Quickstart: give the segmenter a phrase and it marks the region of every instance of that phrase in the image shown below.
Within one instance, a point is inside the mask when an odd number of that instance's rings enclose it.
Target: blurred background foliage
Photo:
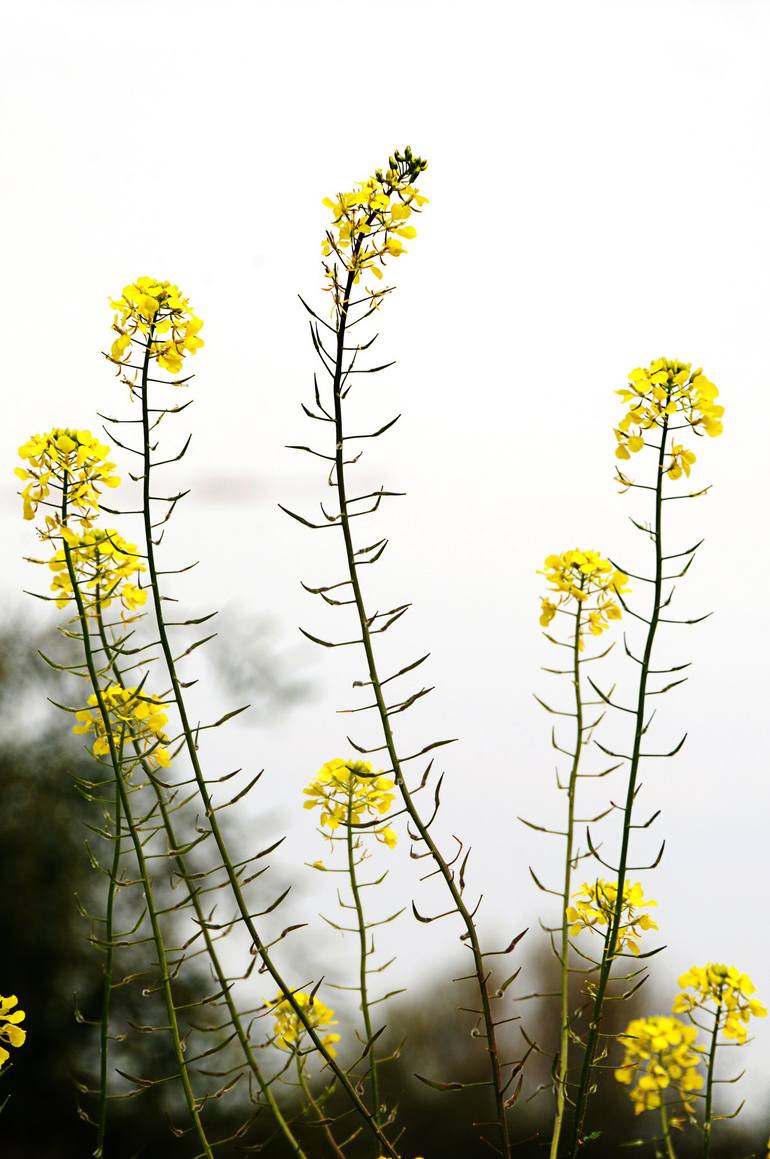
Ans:
[[[16,993],[27,1014],[28,1039],[3,1076],[2,1097],[10,1096],[0,1123],[4,1159],[80,1159],[93,1153],[94,1133],[85,1116],[92,1107],[80,1087],[92,1080],[98,1049],[96,1028],[87,1021],[98,1016],[101,998],[100,952],[88,942],[92,925],[82,911],[102,911],[105,878],[93,867],[85,845],[100,841],[86,826],[99,824],[92,805],[76,791],[76,778],[94,775],[83,748],[45,696],[75,704],[83,694],[41,661],[36,650],[51,651],[51,639],[22,623],[0,625],[0,777],[4,802],[0,818],[0,879],[3,883],[3,945],[0,993]],[[485,1089],[439,1092],[414,1078],[416,1073],[434,1081],[482,1081],[485,1072],[470,1018],[456,1010],[474,1002],[452,978],[467,972],[462,958],[432,964],[439,974],[426,983],[425,975],[391,1007],[389,1037],[392,1048],[406,1041],[383,1075],[387,1098],[404,1130],[403,1155],[439,1159],[487,1159],[491,1148],[478,1138],[488,1107]],[[112,1103],[106,1159],[191,1159],[197,1149],[191,1137],[171,1129],[185,1119],[172,1084],[162,1084]],[[557,1035],[548,1000],[528,999],[518,1005],[522,1021],[508,1028],[508,1059],[520,1056],[527,1045],[519,1027],[543,1050],[531,1054],[513,1122],[522,1159],[545,1155],[552,1110],[548,1076]],[[163,1075],[174,1069],[164,1036],[135,1029],[164,1021],[157,994],[144,994],[142,978],[114,992],[115,1031],[122,1036],[114,1061],[128,1074]],[[602,1132],[590,1148],[596,1159],[626,1154],[654,1155],[652,1142],[628,1145],[654,1126],[652,1115],[635,1119],[626,1092],[612,1079],[611,1060],[592,1110],[592,1129]],[[313,693],[309,685],[291,682],[262,659],[249,674],[223,665],[222,677],[228,685],[254,684],[264,705],[290,703]],[[765,1156],[766,1132],[740,1120],[716,1128],[714,1159]],[[557,974],[543,934],[532,930],[522,944],[528,991],[553,992]],[[225,1159],[249,1152],[280,1159],[287,1154],[265,1114],[258,1116],[245,1139],[217,1150]],[[231,1135],[250,1114],[241,1097],[233,1094],[214,1108],[214,1138]],[[633,999],[608,1010],[617,1031],[648,1006],[645,986]],[[298,1118],[298,1128],[313,1159],[328,1154],[319,1130]],[[211,989],[204,965],[186,975],[190,1001]],[[692,1131],[676,1143],[681,1159],[700,1154],[699,1137]],[[371,1159],[371,1147],[363,1141],[350,1148],[351,1159]],[[345,1112],[332,1095],[330,1113]]]

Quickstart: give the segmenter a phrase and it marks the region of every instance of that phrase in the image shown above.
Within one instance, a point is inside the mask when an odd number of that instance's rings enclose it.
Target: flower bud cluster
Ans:
[[[359,826],[389,812],[395,797],[393,778],[373,771],[369,762],[333,758],[324,764],[304,791],[308,799],[304,803],[305,809],[321,808],[320,824],[333,832],[341,826]],[[390,826],[373,830],[376,838],[391,849],[397,844],[397,835]]]
[[[119,335],[112,344],[109,359],[121,367],[129,362],[132,344],[136,342],[145,350],[149,342],[150,357],[156,360],[159,366],[174,375],[181,372],[185,355],[195,353],[205,344],[198,335],[203,323],[190,308],[189,301],[174,284],[144,276],[124,287],[121,296],[109,302],[116,312],[112,329]]]
[[[282,1049],[292,1052],[298,1049],[303,1036],[308,1032],[287,998],[279,995],[271,1004],[275,1017],[274,1030],[275,1044]],[[303,1011],[311,1026],[318,1029],[338,1025],[332,1009],[328,1007],[316,996],[303,991],[297,991],[292,994],[295,1001]],[[320,1039],[332,1057],[336,1054],[334,1044],[340,1041],[340,1034],[332,1031],[319,1035]]]
[[[92,749],[94,756],[104,756],[110,752],[110,737],[115,748],[119,748],[121,743],[138,745],[144,759],[150,760],[155,766],[168,767],[170,763],[170,756],[167,748],[168,738],[163,730],[169,718],[164,711],[165,705],[157,697],[143,693],[137,689],[114,684],[101,691],[101,698],[106,708],[110,726],[106,730],[96,693],[89,696],[86,708],[75,713],[76,721],[72,731],[77,734],[95,734]]]
[[[672,1016],[655,1016],[632,1020],[624,1034],[617,1036],[626,1050],[623,1062],[614,1072],[617,1080],[632,1087],[629,1092],[636,1114],[662,1107],[667,1092],[672,1092],[688,1113],[694,1112],[691,1096],[702,1089],[705,1081],[698,1069],[701,1062],[701,1052],[696,1044],[697,1029]]]
[[[575,936],[586,930],[595,930],[603,934],[610,928],[616,908],[618,893],[617,882],[598,879],[592,883],[583,883],[572,897],[572,905],[567,908],[567,920],[570,925],[570,935]],[[657,924],[649,915],[638,912],[642,909],[657,906],[657,901],[645,899],[641,884],[624,881],[623,892],[616,950],[638,955],[640,951],[639,939],[643,931],[658,930]]]
[[[601,635],[612,620],[619,620],[622,614],[620,606],[612,597],[629,591],[628,576],[594,551],[573,549],[559,555],[553,554],[546,557],[543,571],[539,573],[545,576],[553,591],[541,599],[540,625],[547,628],[560,609],[565,609],[575,601],[580,611],[581,625],[579,644],[583,648],[583,637],[587,631],[596,636]]]

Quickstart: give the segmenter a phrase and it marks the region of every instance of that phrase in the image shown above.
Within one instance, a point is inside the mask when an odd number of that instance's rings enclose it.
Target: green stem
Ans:
[[[345,337],[354,273],[349,270],[342,302],[338,307],[337,344],[333,382],[335,437],[335,471],[341,524],[348,570],[371,684],[377,706],[386,747],[396,781],[407,812],[445,882],[465,928],[464,938],[471,949],[481,1002],[481,1010],[490,1068],[489,1084],[494,1092],[497,1125],[499,1129],[501,1154],[506,1159],[512,1154],[505,1105],[505,1089],[489,990],[489,972],[485,966],[473,918],[464,901],[452,870],[434,842],[414,803],[404,778],[377,669],[371,638],[370,625],[359,581],[346,498],[342,412],[342,392]]]
[[[141,839],[136,829],[112,731],[112,723],[104,699],[91,646],[90,628],[69,545],[63,540],[63,546],[68,573],[74,596],[81,628],[86,665],[104,728],[121,804],[133,846],[140,878],[142,882],[157,955],[175,1059],[189,1112],[206,1159],[213,1159],[213,1153],[207,1139],[185,1060],[163,937]],[[67,513],[67,478],[65,474],[61,522],[66,523]]]
[[[574,1159],[582,1147],[584,1126],[591,1089],[591,1075],[598,1046],[603,1005],[617,946],[620,926],[634,803],[641,755],[641,746],[644,733],[647,687],[653,648],[661,610],[663,578],[662,522],[663,485],[669,417],[664,414],[658,451],[654,522],[655,570],[652,607],[641,665],[635,714],[635,733],[629,771],[618,868],[616,901],[604,954],[601,963],[576,1098],[569,1148],[570,1159]],[[665,401],[669,401],[671,392],[670,387]]]
[[[550,1159],[557,1159],[566,1106],[570,1039],[569,992],[569,925],[567,917],[572,885],[575,804],[578,774],[583,743],[583,710],[580,679],[580,649],[581,603],[578,599],[577,603],[573,652],[573,674],[576,716],[576,732],[575,749],[568,784],[568,823],[567,827],[561,937],[560,972],[560,1007],[561,1027],[559,1060],[556,1090],[556,1110],[550,1150]]]
[[[355,854],[356,850],[351,823],[353,786],[351,777],[348,802],[347,835],[346,840],[350,883],[357,917],[359,940],[359,986],[361,998],[361,1010],[363,1019],[366,1043],[371,1044],[373,1033],[368,996],[367,964],[368,958],[367,929],[360,892],[357,879]],[[381,1111],[378,1068],[375,1046],[372,1043],[369,1047],[367,1057],[369,1061],[370,1072],[372,1115],[378,1123]]]
[[[309,1105],[315,1114],[318,1122],[321,1126],[325,1137],[336,1159],[346,1159],[344,1152],[340,1147],[333,1134],[327,1117],[323,1109],[319,1104],[314,1095],[306,1074],[304,1056],[297,1051],[296,1057],[298,1076],[301,1089]]]
[[[665,1105],[661,1102],[660,1113],[663,1140],[665,1146],[667,1159],[677,1159],[673,1144],[667,1112]]]
[[[377,1124],[348,1077],[324,1045],[318,1033],[274,963],[256,927],[221,831],[198,755],[197,741],[190,723],[163,614],[161,594],[155,557],[151,508],[150,478],[152,469],[148,394],[150,358],[154,324],[150,328],[143,363],[140,393],[141,397],[143,444],[143,518],[147,563],[158,635],[173,692],[187,751],[204,808],[240,916],[251,938],[256,952],[327,1065],[335,1075],[357,1112],[363,1119],[385,1154],[397,1159],[399,1155]]]
[[[705,1097],[704,1122],[704,1138],[703,1159],[709,1159],[711,1151],[713,1108],[713,1094],[714,1074],[722,1005],[722,987],[720,987],[709,1051]]]
[[[232,995],[232,988],[220,961],[209,927],[209,923],[196,889],[190,886],[190,873],[185,860],[162,789],[135,739],[133,748],[147,778],[154,790],[170,849],[175,850],[174,861],[179,875],[185,885],[196,916],[196,922],[201,930],[210,963],[218,981],[234,1029],[248,1064],[281,1132],[297,1159],[308,1159],[281,1110],[270,1085],[262,1074]],[[100,638],[117,683],[126,688],[124,679],[107,636],[101,611],[97,604],[97,619]]]
[[[104,975],[100,1037],[99,1103],[97,1117],[97,1144],[93,1154],[96,1159],[102,1159],[106,1132],[108,1097],[108,1076],[109,1036],[113,971],[114,949],[112,939],[114,906],[121,853],[121,800],[116,777],[113,809],[115,833],[112,863],[109,873],[105,920],[105,949]],[[122,762],[125,728],[121,734],[118,759]]]

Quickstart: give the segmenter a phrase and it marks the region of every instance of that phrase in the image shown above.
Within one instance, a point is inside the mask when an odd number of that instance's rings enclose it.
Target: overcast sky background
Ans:
[[[770,999],[767,926],[768,694],[767,385],[768,381],[770,4],[748,0],[584,3],[279,3],[39,2],[4,7],[2,46],[2,314],[6,405],[2,427],[3,607],[14,617],[35,577],[19,559],[35,546],[20,518],[11,470],[20,441],[52,425],[95,426],[95,410],[125,410],[126,400],[99,353],[110,343],[108,296],[143,272],[178,282],[205,322],[192,406],[179,421],[179,445],[189,424],[195,434],[189,455],[168,485],[194,488],[163,547],[168,567],[198,556],[201,566],[173,588],[189,610],[226,606],[230,627],[213,649],[235,649],[247,620],[267,622],[282,671],[312,684],[312,699],[211,740],[212,765],[268,770],[253,809],[269,813],[269,828],[292,827],[280,868],[311,887],[301,861],[325,855],[309,817],[298,809],[302,787],[325,758],[345,754],[350,681],[364,675],[358,655],[322,652],[297,634],[298,623],[322,636],[348,634],[349,620],[312,602],[298,584],[342,578],[339,539],[304,530],[277,511],[278,501],[309,513],[322,495],[323,469],[283,447],[319,435],[298,409],[309,397],[314,360],[297,291],[323,309],[319,244],[328,217],[320,199],[363,178],[406,141],[431,162],[421,186],[430,199],[408,254],[392,268],[398,291],[381,311],[379,360],[399,359],[387,375],[361,381],[351,399],[351,424],[363,431],[402,411],[397,428],[368,452],[359,479],[409,492],[370,532],[392,538],[384,563],[369,576],[372,607],[415,604],[384,650],[384,668],[432,651],[424,677],[438,688],[400,732],[405,751],[442,735],[461,738],[440,760],[447,773],[443,834],[458,832],[475,847],[470,876],[486,892],[482,926],[496,941],[532,922],[543,907],[525,868],[532,862],[554,884],[559,862],[553,840],[521,829],[517,814],[558,821],[548,720],[531,695],[551,692],[540,666],[555,660],[537,625],[542,557],[577,544],[596,547],[639,571],[650,551],[627,517],[647,518],[643,499],[618,495],[612,480],[616,391],[629,370],[662,354],[700,364],[719,387],[726,410],[724,437],[697,445],[696,481],[715,483],[709,497],[672,507],[671,551],[707,539],[676,600],[684,615],[716,612],[704,625],[667,632],[660,656],[694,660],[691,681],[660,705],[656,739],[663,749],[690,732],[677,760],[646,768],[642,810],[664,810],[656,830],[669,841],[662,866],[646,879],[668,949],[654,964],[661,1001],[693,962],[728,959],[747,971]],[[426,930],[404,917],[402,967],[440,977],[457,931]],[[770,1029],[761,1024],[743,1093],[766,1096]],[[413,877],[403,843],[397,877],[405,891]],[[655,847],[652,834],[638,842],[640,860]],[[377,735],[358,717],[354,737]],[[623,744],[622,718],[606,734]]]

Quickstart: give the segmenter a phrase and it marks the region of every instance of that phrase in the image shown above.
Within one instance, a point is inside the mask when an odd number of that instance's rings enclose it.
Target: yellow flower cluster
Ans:
[[[110,733],[114,746],[119,747],[122,735],[125,742],[134,742],[139,745],[144,758],[154,761],[157,766],[169,767],[170,757],[165,744],[169,741],[163,730],[168,718],[164,711],[165,705],[154,696],[115,684],[103,690],[101,694],[111,723]],[[72,727],[75,734],[94,733],[93,752],[96,757],[109,753],[109,737],[105,729],[96,694],[92,694],[87,701],[88,707],[75,713],[77,723]]]
[[[69,547],[72,562],[84,601],[86,612],[94,615],[110,606],[113,599],[119,599],[125,612],[132,613],[146,603],[147,593],[133,580],[146,569],[140,558],[136,545],[127,543],[114,529],[94,529],[78,535],[63,525],[58,531]],[[64,548],[60,547],[47,565],[55,574],[50,589],[56,593],[56,603],[59,608],[66,607],[73,599],[73,590],[67,566]]]
[[[274,1030],[275,1044],[282,1049],[292,1052],[297,1049],[303,1036],[306,1032],[304,1025],[286,997],[278,996],[272,1004],[275,1017]],[[316,997],[302,991],[297,991],[293,993],[294,999],[306,1015],[311,1025],[318,1029],[339,1025],[334,1018],[334,1012]],[[334,1044],[340,1040],[341,1035],[332,1031],[319,1036],[331,1057],[335,1056]]]
[[[727,1039],[731,1039],[742,1045],[747,1039],[747,1025],[752,1017],[767,1017],[767,1010],[764,1005],[752,996],[757,990],[750,978],[732,965],[709,963],[703,967],[694,966],[678,979],[682,992],[676,997],[672,1008],[674,1012],[691,1014],[695,1010],[708,1011],[719,1019],[719,1028]]]
[[[713,437],[722,433],[722,417],[725,409],[716,403],[719,389],[698,369],[693,371],[691,365],[661,358],[655,361],[647,368],[637,368],[629,374],[629,386],[616,392],[629,409],[614,431],[617,439],[616,456],[625,461],[645,447],[645,432],[674,418],[681,419],[697,434],[706,434]],[[690,469],[696,458],[695,454],[678,444],[674,444],[666,471],[673,480],[690,474]]]
[[[176,375],[181,371],[185,354],[194,354],[205,344],[198,335],[203,323],[190,309],[189,301],[174,284],[144,276],[124,287],[120,297],[109,302],[116,312],[113,327],[118,336],[111,346],[110,359],[121,367],[129,361],[132,342],[137,341],[144,349],[149,341],[150,357],[156,359],[159,366]]]
[[[541,599],[540,625],[548,627],[561,607],[575,599],[581,610],[581,622],[592,635],[599,636],[608,626],[610,621],[619,620],[622,614],[621,609],[611,595],[628,592],[628,576],[594,551],[574,549],[560,554],[546,556],[543,574],[552,589],[551,593]],[[580,630],[580,645],[582,649],[584,631]]]
[[[110,450],[87,430],[56,428],[42,435],[33,435],[19,450],[19,455],[29,466],[15,468],[15,475],[27,484],[21,493],[24,519],[29,520],[34,518],[39,505],[45,502],[52,490],[59,493],[56,507],[60,506],[66,481],[66,494],[68,513],[78,520],[84,528],[90,528],[91,522],[98,510],[100,487],[116,488],[121,481],[114,473],[116,465],[108,460]],[[50,532],[57,524],[57,520],[50,518],[46,521]]]
[[[584,883],[572,898],[573,905],[567,908],[567,920],[570,924],[570,934],[574,936],[585,930],[597,930],[604,935],[611,924],[617,904],[617,883],[598,879],[593,883]],[[645,899],[641,884],[625,881],[624,885],[617,945],[617,951],[624,950],[636,955],[640,952],[639,939],[643,931],[659,929],[656,922],[648,915],[638,910],[657,906],[657,901]]]
[[[669,1015],[631,1020],[626,1032],[618,1037],[625,1049],[625,1055],[622,1065],[614,1071],[616,1080],[631,1087],[629,1093],[636,1114],[662,1107],[664,1092],[671,1091],[677,1095],[686,1111],[692,1113],[694,1108],[690,1100],[694,1093],[700,1091],[704,1084],[703,1076],[698,1071],[701,1053],[696,1043],[697,1029]]]
[[[427,167],[427,162],[413,154],[408,145],[403,154],[397,152],[389,158],[388,169],[378,171],[352,191],[339,193],[336,198],[326,198],[323,202],[333,213],[333,224],[322,244],[323,256],[335,255],[357,283],[363,275],[370,272],[379,280],[383,277],[381,268],[387,257],[397,257],[405,252],[402,239],[409,240],[416,236],[416,229],[407,223],[414,209],[418,210],[428,200],[415,188],[414,181]],[[336,288],[337,277],[335,268],[326,266],[326,274]]]
[[[304,802],[304,809],[321,808],[320,824],[333,832],[341,825],[358,826],[370,820],[388,813],[395,798],[393,778],[373,772],[370,762],[334,758],[324,764],[304,792],[309,799]],[[397,842],[397,835],[390,826],[374,830],[376,838],[390,848],[394,848]]]
[[[25,1011],[13,1009],[18,1005],[16,996],[0,997],[0,1068],[4,1065],[10,1055],[4,1044],[10,1045],[15,1048],[23,1045],[26,1039],[26,1031],[18,1025],[26,1018]]]

